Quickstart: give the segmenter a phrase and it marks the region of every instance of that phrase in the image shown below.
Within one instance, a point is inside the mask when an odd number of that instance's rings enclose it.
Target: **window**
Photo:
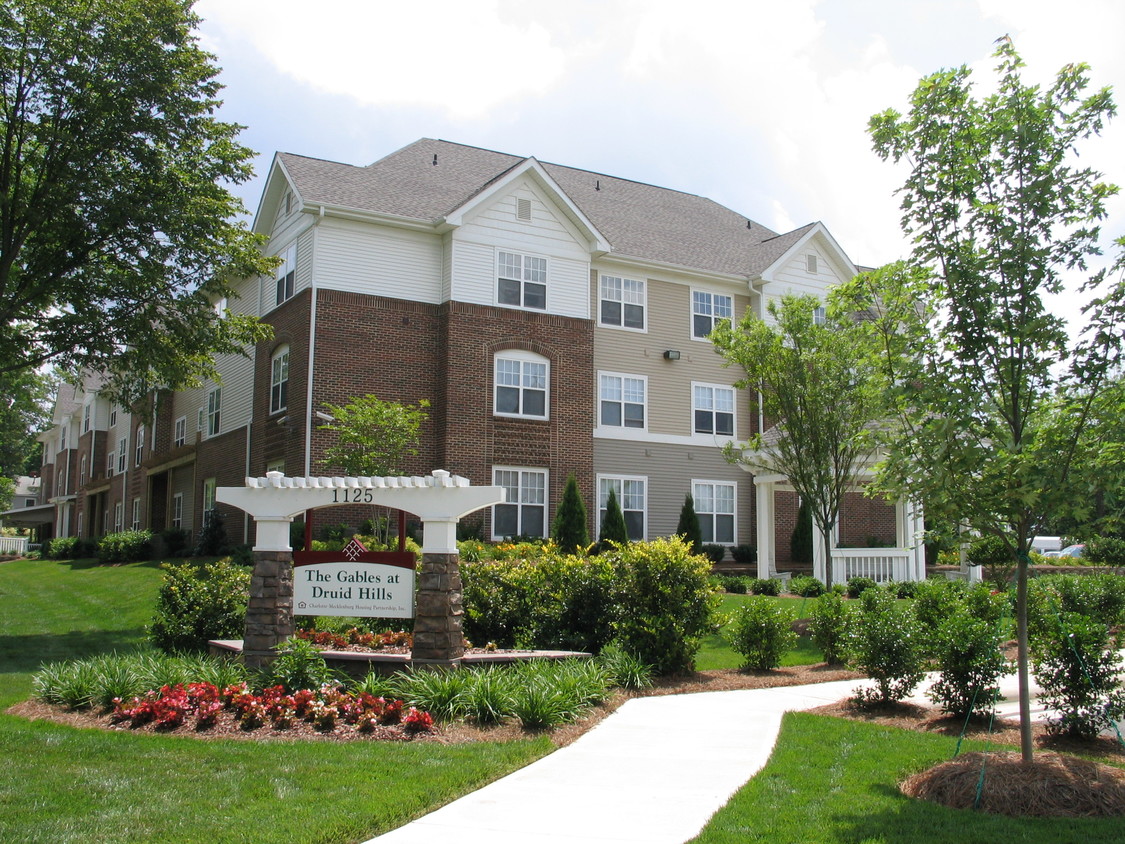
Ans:
[[[498,255],[498,279],[497,300],[499,304],[540,310],[546,310],[547,259],[500,251]]]
[[[118,411],[116,406],[112,406],[110,411],[109,420],[109,427],[114,427],[117,422],[117,415]]]
[[[135,441],[135,466],[140,467],[142,462],[143,456],[145,432],[145,425],[141,425],[137,429]]]
[[[110,522],[110,512],[108,508],[103,512],[103,524],[102,531],[103,535],[110,532],[109,528]]]
[[[84,434],[90,432],[91,422],[91,404],[85,404],[83,411],[83,418],[82,431]]]
[[[212,477],[205,480],[203,486],[203,512],[205,517],[215,509],[216,479]]]
[[[36,506],[37,502],[36,498],[25,498],[25,507],[31,507]]]
[[[83,454],[80,460],[80,481],[84,481],[87,476],[87,455]]]
[[[123,521],[123,501],[117,501],[114,505],[114,515],[113,528],[114,532],[121,532]]]
[[[493,474],[493,483],[506,489],[507,503],[495,505],[493,509],[492,532],[494,541],[517,536],[545,537],[547,528],[547,471],[496,467]]]
[[[714,328],[717,320],[724,319],[731,320],[733,313],[733,301],[731,296],[698,291],[692,291],[692,330],[694,338],[706,338]]]
[[[197,412],[197,432],[202,432],[204,429],[205,409],[201,408]]]
[[[693,486],[694,507],[700,524],[703,543],[736,544],[735,523],[735,496],[736,488],[734,483],[703,481],[694,481]]]
[[[598,520],[599,529],[604,520],[610,490],[613,490],[623,514],[630,540],[643,540],[645,535],[646,493],[647,479],[642,477],[598,477],[598,505],[599,509]]]
[[[108,455],[106,475],[109,477],[113,477],[116,464],[116,457],[115,452],[110,451]]]
[[[645,308],[646,302],[644,281],[602,275],[600,286],[600,303],[599,318],[602,325],[620,326],[624,328],[645,330]]]
[[[271,380],[270,403],[270,414],[286,409],[287,403],[289,372],[289,346],[282,346],[273,356],[271,360]]]
[[[222,297],[214,303],[214,309],[217,316],[221,318],[223,317],[228,308],[228,301],[227,297]]]
[[[276,283],[276,305],[280,305],[294,295],[296,263],[296,245],[292,244],[280,255],[282,262],[277,270]]]
[[[734,416],[735,405],[734,398],[735,393],[734,388],[694,384],[693,389],[693,429],[695,433],[713,434],[723,436],[733,436],[735,427]]]
[[[601,425],[614,427],[645,428],[645,405],[646,379],[642,377],[601,373],[599,378],[600,384],[599,391],[600,401],[599,420]]]
[[[218,434],[220,429],[221,388],[216,387],[209,391],[208,396],[206,431],[206,436],[214,436]]]
[[[548,417],[549,360],[535,353],[516,351],[505,351],[495,355],[495,379],[494,414],[504,416],[519,416],[543,419]]]
[[[827,322],[826,306],[818,306],[814,308],[813,317],[814,324],[819,325],[823,325]]]
[[[140,530],[141,522],[141,499],[138,497],[133,499],[132,506],[132,513],[131,528],[134,532]]]
[[[172,510],[171,523],[174,528],[182,528],[183,518],[183,493],[175,493],[172,502]]]
[[[117,473],[119,474],[124,472],[126,468],[128,444],[127,437],[123,436],[118,440],[117,459]]]
[[[266,466],[267,475],[270,472],[278,472],[284,475],[285,469],[285,461],[283,460],[276,460],[268,462]]]
[[[176,419],[174,427],[174,436],[173,447],[180,447],[186,445],[186,416]]]
[[[60,434],[60,440],[59,451],[61,452],[66,450],[67,446],[67,437],[68,425],[64,424],[61,429]]]
[[[814,275],[818,273],[818,259],[816,254],[806,254],[806,268],[808,273]]]

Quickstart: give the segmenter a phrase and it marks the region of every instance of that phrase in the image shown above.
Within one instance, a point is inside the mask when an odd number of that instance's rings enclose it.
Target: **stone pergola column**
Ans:
[[[274,648],[293,634],[294,628],[292,608],[293,590],[293,557],[289,542],[289,529],[292,517],[282,519],[257,521],[258,541],[253,550],[253,564],[243,641],[243,659],[248,668],[259,668],[275,656]]]

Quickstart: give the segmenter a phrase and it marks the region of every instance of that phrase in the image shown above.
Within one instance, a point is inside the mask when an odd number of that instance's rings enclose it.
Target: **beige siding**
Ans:
[[[639,332],[604,326],[595,328],[595,370],[647,376],[647,433],[656,436],[694,438],[692,411],[692,383],[731,385],[741,374],[740,370],[722,367],[722,359],[709,342],[691,339],[691,284],[646,278],[647,308],[646,314],[647,332]],[[750,436],[755,411],[751,411],[747,394],[740,390],[736,395],[736,436],[742,440]],[[707,289],[733,295],[736,316],[749,308],[749,295],[713,286],[698,285],[697,289]],[[596,312],[599,298],[599,282],[592,278],[591,308]],[[668,350],[680,351],[681,358],[675,361],[665,360],[664,353]],[[635,277],[614,268],[609,274]],[[622,432],[624,438],[633,438],[634,433]]]
[[[751,543],[754,490],[751,475],[741,469],[726,462],[717,450],[700,447],[603,440],[594,440],[594,462],[596,475],[647,476],[647,538],[672,535],[675,531],[685,496],[691,491],[692,481],[734,482],[737,486],[735,507],[736,511],[736,542],[742,544]]]

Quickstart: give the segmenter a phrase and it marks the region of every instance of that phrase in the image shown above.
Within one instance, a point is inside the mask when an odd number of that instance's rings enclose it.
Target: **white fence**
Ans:
[[[17,555],[22,556],[26,554],[28,549],[29,537],[12,537],[0,536],[0,555]]]
[[[835,571],[840,571],[842,566],[844,573],[843,583],[852,577],[867,577],[879,583],[890,581],[900,582],[912,579],[909,574],[912,555],[910,549],[892,548],[837,549],[831,551]]]

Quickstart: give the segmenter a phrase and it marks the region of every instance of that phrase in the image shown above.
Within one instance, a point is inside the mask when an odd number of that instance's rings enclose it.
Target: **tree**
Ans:
[[[1073,165],[1079,140],[1097,133],[1115,109],[1108,88],[1085,97],[1086,66],[1065,66],[1046,90],[1022,83],[1022,62],[1008,39],[1001,39],[996,54],[999,78],[996,92],[979,99],[973,95],[968,68],[937,72],[919,82],[906,117],[890,109],[870,119],[874,148],[881,158],[906,163],[910,171],[901,190],[904,229],[914,243],[911,260],[858,278],[848,291],[853,307],[868,307],[870,340],[876,348],[894,423],[882,429],[887,449],[878,480],[883,490],[922,498],[950,523],[965,522],[981,534],[1001,537],[1017,567],[1018,662],[1023,759],[1032,759],[1027,646],[1027,573],[1031,540],[1046,517],[1068,497],[1074,457],[1105,375],[1118,362],[1124,298],[1120,281],[1106,296],[1100,290],[1108,274],[1096,272],[1082,289],[1099,293],[1087,311],[1089,326],[1081,342],[1069,349],[1062,319],[1048,311],[1044,295],[1062,291],[1064,270],[1083,271],[1096,253],[1105,199],[1117,191],[1091,169]]]
[[[863,331],[854,315],[830,301],[822,322],[816,316],[821,303],[811,296],[787,296],[769,303],[770,320],[762,320],[749,313],[737,327],[721,322],[710,338],[728,364],[738,364],[747,374],[736,386],[758,391],[766,416],[778,421],[765,438],[760,432],[742,447],[727,447],[727,457],[759,471],[783,473],[808,508],[823,537],[827,587],[832,585],[831,537],[846,491],[855,484],[858,470],[871,451],[871,426],[882,408],[871,362],[856,356],[856,344]]]
[[[41,465],[42,450],[35,435],[46,429],[50,421],[51,401],[58,382],[51,375],[31,370],[0,374],[0,476],[12,477],[37,471]]]
[[[603,517],[599,536],[601,548],[607,548],[609,542],[628,543],[629,539],[627,526],[614,489],[611,486],[606,503],[606,511]]]
[[[702,532],[698,516],[694,508],[693,495],[687,494],[684,501],[675,533],[680,536],[690,545],[692,554],[699,554],[702,550]]]
[[[322,463],[327,466],[337,467],[349,476],[393,476],[406,474],[408,459],[419,454],[420,429],[427,416],[428,400],[422,398],[416,405],[384,400],[372,394],[354,398],[344,405],[327,404],[328,414],[334,418],[318,429],[337,433],[338,441],[325,450]]]
[[[0,374],[35,371],[48,363],[65,372],[97,371],[109,376],[104,392],[130,405],[157,387],[176,387],[216,376],[215,354],[240,352],[269,333],[256,319],[219,312],[216,304],[235,293],[229,281],[269,272],[275,261],[260,254],[261,239],[235,218],[246,210],[225,186],[250,179],[252,151],[236,142],[241,127],[215,119],[219,88],[213,57],[197,47],[192,0],[0,0]]]
[[[590,545],[586,509],[581,497],[575,475],[570,474],[551,529],[552,538],[562,551],[572,552],[577,549],[584,550]]]

